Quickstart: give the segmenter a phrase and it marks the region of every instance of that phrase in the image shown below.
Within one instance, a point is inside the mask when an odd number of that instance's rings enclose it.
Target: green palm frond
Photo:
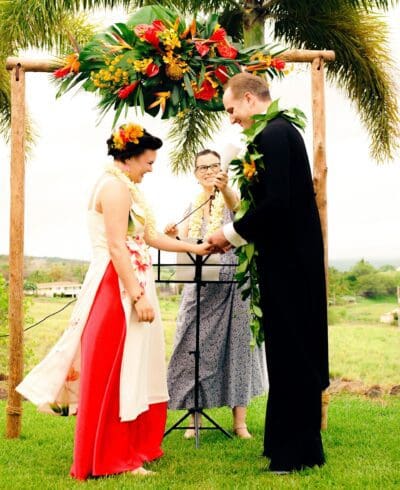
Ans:
[[[17,0],[13,2],[7,2],[0,10],[0,23],[2,30],[2,38],[0,42],[2,52],[6,47],[9,53],[33,47],[42,49],[64,51],[68,46],[71,50],[71,44],[66,32],[75,31],[73,35],[80,35],[81,41],[86,42],[93,33],[93,27],[89,22],[86,15],[82,13],[76,13],[66,10],[60,9],[46,10],[40,1],[36,0]]]
[[[6,60],[6,56],[0,56],[0,134],[2,134],[7,141],[9,137],[9,133],[11,116],[10,91],[10,76],[9,72],[5,69]]]
[[[69,52],[73,49],[71,45],[71,36],[80,44],[88,41],[93,33],[93,26],[88,21],[86,15],[80,13],[76,14],[59,10],[56,17],[53,17],[53,24],[45,26],[40,32],[38,26],[26,19],[22,23],[23,27],[15,25],[15,20],[8,16],[9,10],[12,6],[20,2],[16,1],[5,4],[0,4],[0,25],[2,25],[2,36],[0,40],[0,53],[4,53],[0,58],[0,133],[8,141],[11,117],[10,82],[10,75],[5,66],[6,56],[18,55],[19,50],[31,47],[40,47],[55,50],[59,53]],[[28,149],[33,146],[35,135],[34,125],[27,114],[26,140]]]
[[[399,143],[399,119],[395,85],[392,76],[393,63],[390,56],[387,27],[383,19],[378,15],[357,10],[345,5],[333,11],[310,0],[303,2],[309,5],[309,9],[295,10],[296,0],[289,0],[276,4],[270,13],[274,15],[276,37],[297,48],[312,49],[333,49],[336,54],[336,61],[326,65],[328,77],[344,90],[349,98],[355,103],[362,121],[370,135],[371,156],[378,161],[382,161],[393,158]]]
[[[173,121],[168,137],[171,141],[174,149],[170,154],[171,160],[170,164],[173,172],[177,173],[182,171],[186,172],[192,169],[195,154],[203,149],[206,141],[214,138],[215,134],[219,129],[222,116],[221,112],[203,111],[197,108],[195,109],[187,110],[179,114]]]
[[[135,7],[141,7],[145,5],[151,5],[156,3],[165,7],[175,7],[184,14],[193,14],[198,12],[209,13],[217,13],[227,7],[238,10],[243,2],[232,0],[194,0],[190,1],[182,0],[160,0],[156,2],[153,0],[131,0],[130,4],[130,8]]]
[[[398,2],[398,0],[345,0],[351,7],[363,9],[365,11],[369,11],[378,9],[379,10],[387,10],[391,7],[396,5]]]

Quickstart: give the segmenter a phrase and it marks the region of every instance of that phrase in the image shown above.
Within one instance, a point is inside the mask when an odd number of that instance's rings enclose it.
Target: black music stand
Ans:
[[[204,257],[187,253],[194,265],[194,281],[163,281],[159,279],[155,282],[175,282],[196,283],[196,312],[195,335],[195,350],[188,353],[194,356],[195,364],[194,377],[195,375],[194,396],[194,407],[190,408],[184,416],[183,416],[165,432],[164,437],[168,435],[173,430],[182,430],[194,427],[191,426],[181,426],[181,423],[192,414],[194,415],[195,447],[199,448],[199,440],[200,430],[219,430],[228,437],[232,437],[229,433],[207,414],[199,404],[199,391],[200,385],[199,381],[200,351],[199,343],[200,337],[200,295],[201,289],[207,282],[228,283],[237,282],[235,281],[207,281],[202,279],[202,268],[206,263],[210,255]],[[210,427],[202,427],[199,423],[199,416],[201,414],[214,426]],[[166,265],[175,265],[179,266],[181,264],[163,264]],[[160,250],[158,253],[160,267]],[[215,265],[211,264],[206,267],[211,267]],[[237,267],[233,263],[232,267]],[[224,265],[230,266],[229,263]],[[220,267],[218,264],[214,266]]]

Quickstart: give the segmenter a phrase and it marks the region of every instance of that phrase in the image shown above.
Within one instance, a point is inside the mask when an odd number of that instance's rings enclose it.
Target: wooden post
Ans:
[[[327,175],[326,152],[325,100],[324,63],[323,57],[317,57],[312,62],[311,68],[312,72],[312,102],[313,124],[313,173],[314,187],[316,194],[316,199],[320,217],[324,246],[324,260],[326,283],[326,290],[328,296],[328,249],[327,204]],[[329,399],[329,393],[325,390],[322,394],[322,399],[321,430],[327,430],[327,422]]]
[[[325,122],[325,97],[324,74],[324,62],[322,58],[315,58],[312,63],[312,103],[313,125],[313,178],[320,218],[324,243],[324,254],[326,281],[328,286],[328,240],[327,217],[327,176]]]
[[[24,194],[25,172],[25,73],[21,65],[17,64],[11,71],[11,156],[10,197],[11,201],[10,216],[9,295],[9,362],[8,395],[6,437],[11,438],[19,437],[21,428],[21,417],[22,411],[21,396],[14,390],[22,379],[23,373],[23,330],[24,322],[23,299],[24,238]]]
[[[313,125],[313,175],[314,187],[316,194],[316,199],[320,217],[324,247],[324,260],[326,284],[326,291],[328,296],[328,248],[327,203],[327,175],[326,152],[325,100],[324,59],[320,56],[313,59],[311,67],[312,73],[312,103]],[[321,424],[321,430],[327,430],[327,422],[329,399],[329,392],[323,391],[321,401],[322,405]]]

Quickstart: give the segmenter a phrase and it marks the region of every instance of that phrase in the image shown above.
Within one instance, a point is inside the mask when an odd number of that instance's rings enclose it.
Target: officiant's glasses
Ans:
[[[214,172],[215,171],[220,168],[220,162],[212,163],[208,165],[200,165],[195,168],[195,172],[197,172],[200,174],[205,174],[208,170],[209,169]]]

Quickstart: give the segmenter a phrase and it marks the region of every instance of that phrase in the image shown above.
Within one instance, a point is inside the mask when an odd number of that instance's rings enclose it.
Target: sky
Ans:
[[[90,244],[86,227],[86,212],[88,197],[95,181],[110,160],[107,156],[105,142],[111,131],[112,113],[99,123],[95,95],[88,93],[67,94],[56,100],[56,87],[51,83],[49,74],[26,73],[27,106],[38,135],[37,143],[27,162],[26,173],[25,254],[32,256],[53,256],[88,260],[91,256]],[[329,255],[330,261],[346,259],[379,259],[400,264],[400,155],[392,162],[378,165],[370,158],[368,136],[362,125],[355,109],[340,90],[327,84],[326,93],[326,126],[327,134]],[[144,125],[146,129],[164,140],[152,173],[145,176],[142,187],[154,209],[160,231],[168,222],[178,220],[199,187],[191,175],[177,177],[172,175],[167,158],[172,144],[167,140],[168,122],[147,115],[143,117],[132,110],[127,119]],[[280,98],[282,107],[299,107],[307,114],[309,122],[304,136],[310,159],[312,155],[311,87],[309,68],[303,65],[294,70],[284,81],[274,82],[271,87],[273,98]],[[0,254],[9,254],[9,172],[10,148],[0,139]],[[240,137],[240,128],[231,125],[225,117],[221,130],[206,146],[221,151],[227,142],[237,142]],[[398,67],[400,62],[400,6],[391,11],[388,18],[391,33],[390,48]],[[126,19],[122,11],[99,16],[98,20],[107,24]],[[48,57],[46,53],[28,52],[31,57]]]

